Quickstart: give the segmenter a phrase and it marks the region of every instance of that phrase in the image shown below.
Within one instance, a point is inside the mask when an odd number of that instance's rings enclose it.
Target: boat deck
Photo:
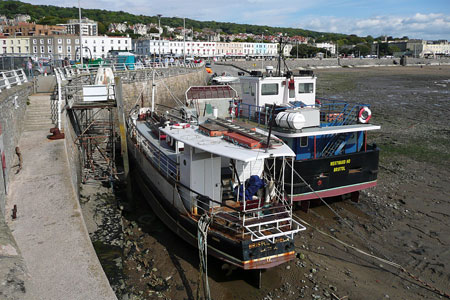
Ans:
[[[165,140],[159,140],[158,136],[157,136],[153,133],[151,128],[149,124],[147,122],[143,121],[137,121],[136,126],[137,129],[142,136],[154,145],[159,145],[159,150],[174,162],[177,162],[177,155],[178,155],[174,149],[169,146]]]

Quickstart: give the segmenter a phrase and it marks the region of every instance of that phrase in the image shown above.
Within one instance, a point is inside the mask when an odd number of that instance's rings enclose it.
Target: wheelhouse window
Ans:
[[[295,98],[295,90],[293,89],[289,89],[289,98]]]
[[[313,93],[313,83],[299,83],[299,93]]]
[[[279,88],[277,83],[273,83],[275,84],[262,84],[261,87],[261,95],[278,95],[278,88]]]
[[[300,147],[307,147],[308,145],[308,137],[301,137],[300,140]]]
[[[251,92],[251,87],[250,83],[245,83],[247,84],[243,84],[242,88],[243,90],[243,94],[249,95]]]

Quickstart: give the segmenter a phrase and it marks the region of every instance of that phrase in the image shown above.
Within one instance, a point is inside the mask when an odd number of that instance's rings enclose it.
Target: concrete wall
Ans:
[[[396,61],[398,65],[400,62],[400,58],[382,59],[372,59],[344,58],[340,59],[332,58],[327,59],[287,59],[286,63],[289,69],[295,70],[300,68],[329,67],[356,66],[387,66],[394,65],[394,61]],[[232,60],[230,61],[222,61],[217,64],[230,64],[248,70],[261,70],[262,66],[262,61]],[[426,64],[431,64],[435,65],[442,64],[450,64],[450,58],[433,59],[415,58],[407,58],[407,65]],[[276,69],[278,61],[274,59],[275,60],[267,60],[263,62],[264,68],[267,66],[272,66]]]
[[[80,188],[82,172],[81,160],[81,156],[80,151],[78,147],[75,143],[76,136],[75,132],[71,123],[71,114],[66,110],[64,111],[62,121],[64,130],[65,138],[65,147],[71,175],[72,184],[78,198],[80,194]]]
[[[10,89],[5,89],[0,92],[0,123],[2,127],[4,148],[6,160],[6,164],[7,176],[6,181],[9,182],[14,174],[15,169],[12,168],[16,157],[15,150],[24,127],[24,119],[29,95],[32,94],[34,84],[30,83],[25,83],[20,86],[15,86]],[[6,192],[4,184],[4,180],[2,172],[0,167],[0,211],[3,218],[4,214]]]
[[[196,71],[186,74],[182,74],[164,78],[155,79],[156,87],[156,95],[155,97],[156,103],[167,105],[172,107],[178,104],[173,98],[171,94],[183,102],[185,101],[185,91],[191,86],[205,85],[207,81],[207,73],[204,68],[201,68]],[[136,101],[142,92],[144,99],[144,105],[150,107],[151,105],[151,99],[152,81],[127,82],[126,79],[123,83],[123,91],[125,111],[126,113],[137,104],[141,103]]]

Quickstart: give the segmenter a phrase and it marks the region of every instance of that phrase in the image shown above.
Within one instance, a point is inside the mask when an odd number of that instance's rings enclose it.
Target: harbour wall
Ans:
[[[356,67],[383,66],[389,66],[400,65],[400,58],[365,59],[353,58],[329,58],[325,59],[286,59],[286,63],[289,69],[293,70],[297,69],[320,68]],[[270,60],[263,60],[265,61],[258,60],[248,61],[235,59],[237,60],[229,60],[217,62],[216,64],[233,65],[239,69],[252,70],[261,70],[262,67],[271,66],[276,69],[278,62],[276,59]],[[407,65],[429,65],[450,64],[450,58],[431,59],[419,58],[408,58],[406,60]]]
[[[5,217],[8,212],[5,211],[5,205],[7,192],[11,192],[10,189],[6,190],[5,181],[7,186],[14,176],[16,168],[14,168],[16,152],[15,150],[24,127],[25,113],[27,108],[28,98],[33,92],[33,82],[28,82],[18,86],[14,86],[9,89],[4,89],[0,91],[0,118],[1,132],[0,137],[3,141],[3,151],[5,155],[5,164],[6,176],[3,175],[1,158],[0,161],[0,258],[0,282],[7,283],[0,290],[2,296],[6,299],[28,299],[27,291],[30,285],[30,277],[23,258],[11,232],[5,221]]]
[[[75,144],[76,136],[73,126],[72,118],[72,114],[65,110],[63,117],[63,125],[65,137],[65,148],[68,161],[69,165],[69,170],[71,174],[71,179],[74,190],[78,198],[80,195],[80,186],[82,178],[82,169],[81,154],[79,149],[77,145]]]
[[[0,92],[0,116],[1,134],[0,136],[3,140],[3,151],[5,155],[5,164],[6,176],[3,175],[2,168],[2,164],[0,161],[0,204],[1,218],[5,217],[5,204],[7,191],[6,188],[14,175],[14,171],[13,166],[15,162],[16,154],[15,150],[24,127],[25,114],[29,95],[33,93],[33,82],[28,82],[18,86],[14,86],[9,89],[2,89]]]
[[[177,99],[180,101],[185,102],[185,92],[189,87],[194,86],[205,85],[207,82],[207,76],[208,74],[203,67],[201,67],[189,73],[183,74],[175,74],[164,77],[158,76],[155,80],[155,103],[173,107],[177,105]],[[140,81],[127,80],[126,78],[122,78],[123,94],[124,99],[125,113],[129,112],[136,104],[141,104],[140,97],[143,97],[144,106],[151,107],[152,80]]]

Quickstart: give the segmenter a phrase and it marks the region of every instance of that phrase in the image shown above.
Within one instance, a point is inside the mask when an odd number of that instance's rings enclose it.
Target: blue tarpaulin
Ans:
[[[257,193],[258,190],[262,188],[266,185],[263,179],[262,179],[257,175],[253,175],[246,181],[245,196],[245,200],[251,200],[253,196]],[[239,200],[242,199],[243,191],[243,187],[242,183],[239,187]],[[234,190],[234,194],[236,198],[238,189],[237,185]]]

